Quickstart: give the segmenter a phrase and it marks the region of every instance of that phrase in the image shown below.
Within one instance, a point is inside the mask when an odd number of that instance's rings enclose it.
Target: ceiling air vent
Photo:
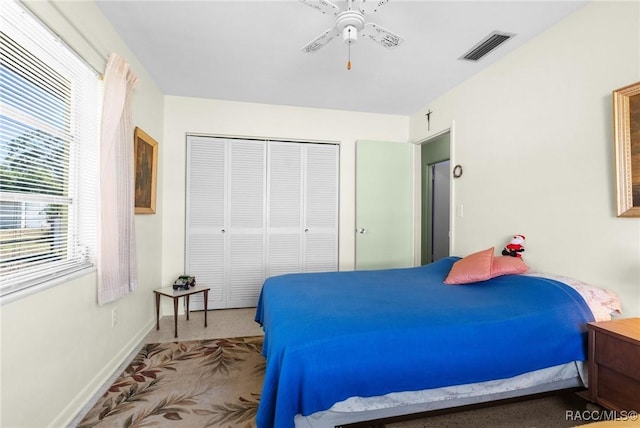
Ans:
[[[478,61],[486,55],[511,38],[516,34],[494,31],[477,44],[461,57],[459,59],[474,61]]]

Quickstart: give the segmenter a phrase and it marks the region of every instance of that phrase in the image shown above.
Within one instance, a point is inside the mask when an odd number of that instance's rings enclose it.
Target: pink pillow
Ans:
[[[484,281],[491,278],[493,261],[494,247],[469,255],[455,262],[452,267],[447,277],[444,282],[446,284],[465,284],[475,282]]]
[[[491,277],[495,277],[503,275],[512,274],[518,274],[526,272],[528,269],[528,267],[520,257],[504,256],[498,256],[493,259],[491,271]]]

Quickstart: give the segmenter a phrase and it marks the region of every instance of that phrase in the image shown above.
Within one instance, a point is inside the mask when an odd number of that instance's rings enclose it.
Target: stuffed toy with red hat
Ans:
[[[522,257],[521,253],[525,251],[523,244],[525,240],[525,235],[514,235],[509,244],[505,246],[505,247],[502,251],[502,255],[516,257]]]

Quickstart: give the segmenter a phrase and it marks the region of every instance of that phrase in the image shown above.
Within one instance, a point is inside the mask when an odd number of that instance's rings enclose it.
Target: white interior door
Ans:
[[[406,143],[367,141],[357,141],[356,149],[356,269],[375,269],[413,266],[413,145]]]
[[[305,144],[304,204],[304,243],[303,260],[304,272],[336,271],[338,266],[338,208],[339,146],[328,144]]]
[[[266,188],[265,176],[266,160],[266,145],[260,141],[235,140],[229,147],[228,175],[229,185],[228,189],[227,240],[229,261],[226,265],[225,275],[228,288],[226,307],[231,308],[255,306],[265,277],[265,252],[264,248]]]
[[[187,213],[185,232],[185,273],[196,276],[197,284],[210,287],[208,308],[223,308],[226,303],[226,292],[224,272],[225,260],[225,218],[226,176],[225,172],[226,154],[226,142],[209,138],[189,137],[187,141],[186,209]],[[202,294],[192,296],[193,308],[200,309],[204,307]]]
[[[303,144],[280,142],[271,142],[269,146],[268,161],[268,189],[267,247],[268,257],[266,271],[266,277],[302,271],[302,232],[303,212],[302,208],[303,192]]]
[[[187,198],[185,271],[196,278],[197,284],[211,287],[209,308],[251,307],[256,305],[265,277],[296,272],[337,270],[338,256],[338,184],[339,146],[326,144],[273,142],[189,136],[187,140]],[[192,308],[196,310],[204,307],[201,294],[192,297]]]
[[[266,150],[264,142],[203,137],[189,137],[187,147],[187,208],[185,272],[196,277],[197,284],[210,287],[208,307],[212,309],[255,306],[265,275],[265,252],[264,247],[265,223],[265,176]],[[205,308],[201,295],[194,295],[192,299],[192,309],[196,310]]]

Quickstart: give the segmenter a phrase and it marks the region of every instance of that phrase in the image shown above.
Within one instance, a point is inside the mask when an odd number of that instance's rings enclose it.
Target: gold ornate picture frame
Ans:
[[[616,176],[617,204],[617,216],[622,217],[640,217],[640,82],[638,82],[613,91],[613,111],[614,133]]]
[[[158,152],[158,142],[136,126],[134,133],[134,165],[135,187],[135,214],[155,214],[156,208],[157,174]]]

